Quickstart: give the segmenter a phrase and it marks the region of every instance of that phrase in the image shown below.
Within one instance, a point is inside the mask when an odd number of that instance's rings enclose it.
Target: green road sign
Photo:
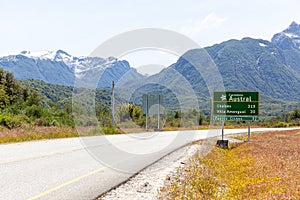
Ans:
[[[214,115],[213,120],[217,120],[232,121],[255,121],[259,120],[259,117],[257,116],[215,116]]]
[[[219,102],[217,101],[234,102],[243,102],[259,101],[259,93],[257,92],[239,92],[233,91],[235,92],[226,91],[224,92],[214,92],[214,99],[212,100]]]
[[[244,121],[248,119],[244,117],[243,120],[240,116],[249,116],[249,120],[256,120],[259,118],[258,117],[254,119],[253,116],[258,116],[259,114],[259,93],[257,92],[231,92],[228,91],[224,92],[214,92],[213,103],[213,111],[214,119],[217,120],[242,120]],[[220,119],[220,116],[230,116],[233,118],[226,118]],[[231,116],[236,116],[234,117]]]
[[[242,116],[240,115],[249,116],[257,116],[259,111],[259,102],[214,102],[214,108],[213,106],[214,112],[213,114],[217,116],[229,116],[227,115],[234,116]]]

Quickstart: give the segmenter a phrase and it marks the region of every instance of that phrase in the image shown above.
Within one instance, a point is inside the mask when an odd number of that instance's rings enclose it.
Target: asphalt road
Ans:
[[[115,186],[125,181],[130,177],[174,150],[192,141],[211,137],[220,136],[221,130],[202,130],[200,131],[184,131],[176,132],[144,133],[125,135],[118,135],[60,139],[36,141],[19,143],[6,144],[0,145],[0,199],[10,200],[25,199],[70,199],[74,200],[81,199],[93,199]],[[229,134],[247,132],[246,129],[234,129],[230,130],[225,130],[225,134]],[[252,132],[274,130],[272,129],[251,129]]]

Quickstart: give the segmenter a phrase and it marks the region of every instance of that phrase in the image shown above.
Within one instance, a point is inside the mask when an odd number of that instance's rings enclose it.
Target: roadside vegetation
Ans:
[[[300,176],[299,172],[300,164],[300,154],[300,130],[289,131],[269,132],[257,134],[253,134],[252,141],[229,149],[223,149],[215,147],[207,156],[203,157],[196,155],[185,168],[178,169],[178,173],[169,181],[167,181],[165,186],[161,191],[161,199],[243,199],[298,199],[300,195]]]
[[[53,126],[49,127],[45,127],[37,126],[38,127],[22,128],[8,129],[4,127],[1,128],[0,133],[0,144],[2,143],[15,142],[21,142],[33,140],[49,139],[58,138],[76,137],[79,135],[78,134],[74,128],[68,127],[57,127]]]
[[[72,126],[73,124],[71,116],[64,110],[54,106],[48,108],[41,106],[41,99],[39,93],[33,89],[25,86],[19,81],[15,79],[12,73],[3,71],[0,67],[0,125],[1,125],[9,129],[19,128],[23,128],[31,126]]]
[[[125,101],[117,95],[115,99],[117,106],[115,112],[115,126],[112,126],[111,105],[111,92],[110,88],[99,88],[94,90],[49,84],[39,80],[26,80],[20,81],[14,78],[13,74],[0,68],[0,143],[52,138],[75,137],[79,134],[75,128],[80,127],[85,130],[93,130],[81,132],[80,135],[109,134],[115,134],[145,131],[146,117],[143,113],[140,105]],[[187,109],[183,111],[177,107],[167,108],[161,118],[161,124],[162,130],[166,131],[188,129],[207,129],[210,125],[210,116],[194,109]],[[252,126],[277,127],[300,126],[300,109],[295,109],[294,111],[274,117],[264,118],[260,121],[252,123]],[[237,121],[226,121],[225,128],[237,128],[247,126],[247,122]],[[157,115],[150,115],[148,118],[148,127],[151,131],[157,128]],[[73,94],[78,95],[80,102],[74,101]],[[90,94],[95,96],[94,100],[88,99],[86,94]],[[214,122],[214,125],[219,126],[220,122]],[[44,132],[39,132],[39,130],[44,130]]]

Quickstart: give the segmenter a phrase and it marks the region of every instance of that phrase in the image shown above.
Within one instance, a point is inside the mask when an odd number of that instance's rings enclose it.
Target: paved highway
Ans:
[[[118,135],[60,139],[36,141],[19,143],[6,144],[0,145],[0,199],[10,200],[27,199],[33,200],[36,199],[94,199],[102,193],[123,182],[142,169],[178,148],[192,141],[220,135],[220,130],[203,130],[199,131],[184,131],[176,132],[144,133],[125,135]],[[247,132],[247,129],[233,129],[231,130],[225,130],[225,134],[232,134],[236,133]],[[261,129],[251,129],[252,132],[274,130],[274,129],[259,128]]]

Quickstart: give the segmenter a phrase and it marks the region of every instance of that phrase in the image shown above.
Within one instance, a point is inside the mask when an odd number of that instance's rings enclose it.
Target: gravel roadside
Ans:
[[[216,139],[209,139],[202,141],[191,144],[179,149],[164,157],[154,164],[146,168],[123,184],[101,196],[96,200],[115,200],[119,199],[126,200],[141,200],[139,199],[148,200],[157,200],[159,197],[159,193],[160,189],[164,186],[165,182],[168,181],[176,174],[179,167],[184,167],[189,160],[196,152],[200,152],[203,156],[207,154],[212,148],[215,144]]]

